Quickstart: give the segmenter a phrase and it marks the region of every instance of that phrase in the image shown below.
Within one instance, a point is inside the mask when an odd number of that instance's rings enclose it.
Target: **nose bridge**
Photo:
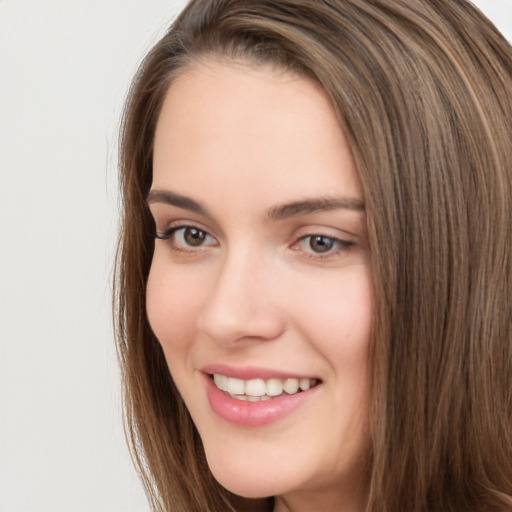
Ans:
[[[226,252],[215,277],[212,281],[211,289],[198,321],[200,330],[204,332],[217,343],[228,345],[243,340],[270,340],[278,337],[284,326],[275,299],[272,284],[272,265],[262,257],[261,253],[251,249],[250,245],[245,245]]]

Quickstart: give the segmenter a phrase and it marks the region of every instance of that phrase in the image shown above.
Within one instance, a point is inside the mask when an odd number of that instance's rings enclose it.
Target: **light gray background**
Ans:
[[[122,105],[130,79],[140,59],[185,2],[181,0],[0,0],[0,421],[0,512],[147,512],[148,507],[128,457],[122,432],[117,364],[112,339],[110,298],[111,276],[117,224],[116,135]],[[494,21],[512,41],[512,0],[481,0],[476,2]]]

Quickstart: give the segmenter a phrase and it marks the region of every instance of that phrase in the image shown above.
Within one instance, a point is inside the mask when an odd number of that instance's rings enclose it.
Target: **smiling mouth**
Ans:
[[[243,401],[257,402],[264,401],[283,396],[293,395],[317,386],[321,382],[316,378],[285,378],[287,379],[271,378],[266,380],[257,378],[248,380],[239,379],[219,374],[212,374],[213,380],[217,388],[226,393],[232,398]]]

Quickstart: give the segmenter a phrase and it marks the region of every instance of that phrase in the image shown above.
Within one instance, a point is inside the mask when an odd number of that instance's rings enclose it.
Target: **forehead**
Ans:
[[[286,71],[269,67],[255,67],[247,64],[210,61],[185,70],[171,85],[165,99],[156,129],[153,167],[153,188],[168,188],[189,195],[194,192],[204,194],[208,191],[217,198],[248,205],[255,196],[262,196],[270,202],[282,202],[295,199],[299,196],[326,195],[337,193],[362,198],[361,184],[345,137],[331,102],[320,86],[308,79]]]

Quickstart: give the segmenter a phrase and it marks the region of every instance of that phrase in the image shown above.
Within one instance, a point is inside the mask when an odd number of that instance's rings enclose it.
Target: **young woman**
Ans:
[[[466,0],[193,0],[144,61],[131,89],[121,135],[121,182],[124,210],[117,274],[118,345],[124,378],[127,430],[134,457],[155,510],[184,511],[463,512],[512,511],[512,49],[492,25]]]

